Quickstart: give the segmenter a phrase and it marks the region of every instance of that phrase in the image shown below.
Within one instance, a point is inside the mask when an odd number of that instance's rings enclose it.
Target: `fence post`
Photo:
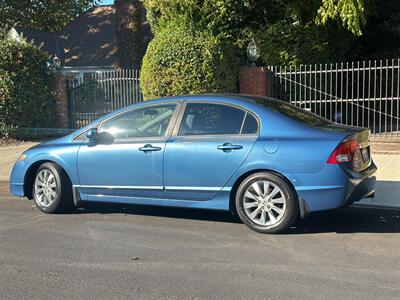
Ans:
[[[66,76],[62,75],[61,72],[58,72],[55,77],[55,84],[56,106],[56,111],[57,115],[58,125],[61,128],[67,128],[69,127],[68,104],[67,89]]]
[[[269,96],[268,76],[269,70],[265,67],[242,66],[240,69],[240,93],[245,94],[257,95],[264,96]]]

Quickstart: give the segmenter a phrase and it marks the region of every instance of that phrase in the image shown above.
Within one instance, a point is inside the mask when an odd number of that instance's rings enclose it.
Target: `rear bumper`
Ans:
[[[364,198],[369,198],[374,197],[375,190],[376,178],[374,175],[377,169],[377,168],[373,161],[372,161],[370,166],[365,170],[361,173],[345,172],[349,179],[349,182],[347,186],[347,191],[345,199],[343,206],[348,206],[357,201],[359,201]]]
[[[356,186],[354,188],[350,194],[349,195],[343,206],[348,206],[355,202],[359,201],[364,198],[373,198],[375,195],[375,188],[376,178],[377,177],[374,176],[366,178]]]
[[[373,174],[377,171],[376,165],[372,162],[368,168],[362,172],[358,173],[349,172],[337,165],[328,165],[317,175],[308,175],[302,174],[297,181],[302,184],[295,186],[299,198],[303,199],[310,212],[320,211],[334,209],[349,205],[364,198],[373,196],[375,189],[376,178]]]

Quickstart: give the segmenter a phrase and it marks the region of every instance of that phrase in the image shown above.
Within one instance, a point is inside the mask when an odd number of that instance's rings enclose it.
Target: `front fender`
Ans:
[[[41,164],[45,162],[53,162],[62,167],[71,180],[72,184],[78,184],[79,181],[76,164],[77,158],[77,153],[79,148],[79,144],[72,144],[54,145],[43,147],[32,148],[26,151],[27,158],[23,161],[17,161],[13,167],[10,178],[10,192],[15,195],[20,196],[27,196],[27,192],[28,188],[24,186],[28,182],[32,182],[30,176],[34,176],[34,172],[31,172],[32,168],[36,168]]]

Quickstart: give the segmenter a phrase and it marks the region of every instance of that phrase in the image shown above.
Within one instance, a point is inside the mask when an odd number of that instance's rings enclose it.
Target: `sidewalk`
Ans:
[[[22,152],[29,148],[33,146],[38,143],[32,142],[22,142],[22,143],[18,145],[2,146],[0,148],[0,182],[9,181],[10,174],[12,169],[13,165]]]
[[[371,146],[373,159],[378,168],[377,175],[376,193],[375,198],[369,199],[364,199],[361,201],[356,203],[356,205],[383,207],[393,207],[400,208],[400,143],[373,143]],[[0,191],[8,191],[8,183],[11,170],[14,163],[21,153],[26,149],[36,144],[37,143],[30,142],[12,146],[8,146],[0,147]]]
[[[400,208],[400,154],[389,154],[371,153],[374,161],[378,168],[376,175],[377,179],[376,188],[375,198],[363,199],[355,205],[361,205],[385,207],[393,207]],[[399,146],[400,149],[400,143]]]

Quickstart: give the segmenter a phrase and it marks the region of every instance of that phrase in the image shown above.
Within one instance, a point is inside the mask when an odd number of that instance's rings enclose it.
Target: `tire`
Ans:
[[[69,178],[65,172],[61,167],[54,163],[47,162],[41,165],[38,169],[35,176],[32,193],[35,204],[42,212],[52,214],[65,212],[73,207],[72,190],[72,186]]]
[[[287,229],[294,224],[299,215],[299,205],[297,195],[291,186],[281,177],[269,172],[260,172],[248,176],[239,186],[236,194],[235,201],[236,209],[239,216],[243,223],[253,230],[260,233],[279,233]]]

